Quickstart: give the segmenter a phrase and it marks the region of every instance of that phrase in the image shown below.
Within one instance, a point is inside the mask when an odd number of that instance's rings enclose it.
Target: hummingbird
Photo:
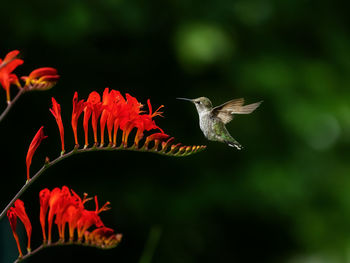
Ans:
[[[244,98],[234,99],[229,101],[219,106],[213,107],[211,102],[208,98],[204,97],[200,97],[195,99],[181,98],[176,98],[178,99],[192,102],[196,107],[197,111],[199,115],[199,120],[200,128],[204,134],[207,139],[213,141],[217,141],[225,143],[230,146],[241,150],[242,148],[241,144],[234,139],[227,130],[225,125],[233,119],[235,114],[249,114],[253,112],[262,102],[262,101],[246,105],[244,105]]]

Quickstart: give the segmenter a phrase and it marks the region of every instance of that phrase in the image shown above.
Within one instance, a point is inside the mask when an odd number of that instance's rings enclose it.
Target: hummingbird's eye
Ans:
[[[201,104],[201,102],[200,101],[196,101],[197,104]]]

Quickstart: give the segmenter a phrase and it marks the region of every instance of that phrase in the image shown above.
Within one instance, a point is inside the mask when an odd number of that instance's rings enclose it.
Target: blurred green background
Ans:
[[[80,194],[98,195],[100,202],[110,201],[113,209],[101,215],[105,223],[125,236],[117,249],[105,251],[82,247],[51,248],[34,256],[27,262],[139,262],[152,228],[159,231],[160,236],[151,262],[243,262],[330,263],[350,262],[350,64],[349,3],[344,1],[266,0],[167,1],[153,0],[147,1],[125,0],[17,1],[2,2],[0,58],[13,49],[19,49],[25,63],[15,71],[19,75],[25,75],[38,66],[56,67],[62,78],[51,91],[25,94],[0,126],[1,142],[1,209],[5,206],[25,181],[25,155],[32,137],[41,125],[45,125],[45,133],[50,136],[40,147],[33,160],[32,173],[40,168],[46,155],[53,159],[60,153],[58,129],[49,111],[52,95],[62,106],[62,116],[66,129],[67,150],[73,148],[73,138],[70,129],[71,100],[75,90],[85,99],[93,89],[101,93],[106,86],[137,97],[144,105],[149,97],[154,107],[165,104],[164,118],[158,118],[157,124],[183,144],[208,144],[207,151],[185,158],[170,158],[152,154],[128,152],[94,153],[71,157],[50,169],[22,196],[33,224],[33,249],[41,243],[38,194],[41,189],[67,185]],[[233,98],[244,97],[249,104],[264,99],[263,105],[250,115],[241,115],[228,125],[229,132],[245,147],[241,152],[222,144],[206,141],[199,128],[197,114],[192,104],[174,99],[180,97],[194,98],[207,95],[215,106]],[[0,262],[11,262],[17,255],[15,243],[6,218],[0,222]],[[1,111],[5,106],[5,91],[0,91]]]

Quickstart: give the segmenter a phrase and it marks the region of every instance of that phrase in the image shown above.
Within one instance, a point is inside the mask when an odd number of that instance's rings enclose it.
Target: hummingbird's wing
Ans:
[[[212,114],[218,118],[225,124],[229,123],[233,118],[234,114],[249,114],[255,110],[262,102],[262,101],[256,103],[245,105],[243,106],[244,102],[244,98],[241,98],[237,99],[231,100],[219,106],[213,108],[212,110]]]

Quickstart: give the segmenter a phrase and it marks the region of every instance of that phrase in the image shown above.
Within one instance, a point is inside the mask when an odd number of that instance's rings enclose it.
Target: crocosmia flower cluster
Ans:
[[[96,209],[92,211],[85,209],[84,204],[91,199],[85,194],[82,200],[73,190],[65,186],[61,188],[55,188],[51,191],[47,188],[42,190],[39,194],[40,202],[40,221],[42,229],[44,242],[52,243],[52,226],[54,222],[57,226],[59,235],[59,242],[66,242],[65,233],[66,226],[68,225],[69,241],[72,242],[75,240],[79,243],[84,242],[88,244],[92,244],[91,240],[93,240],[93,246],[94,245],[104,248],[108,248],[116,246],[121,241],[121,234],[112,234],[110,230],[107,231],[99,215],[103,211],[110,210],[109,202],[106,202],[100,209],[98,203],[97,196],[94,197]],[[93,226],[97,228],[96,231],[88,232],[88,230]],[[108,236],[101,236],[101,233],[106,233]],[[48,228],[46,233],[46,218]],[[94,236],[94,235],[100,236],[98,238]],[[99,243],[96,241],[98,240],[102,241]]]
[[[147,102],[148,108],[148,114],[141,110],[143,106],[136,98],[127,93],[124,98],[119,91],[113,90],[106,88],[103,93],[102,97],[95,91],[91,92],[87,100],[78,100],[78,94],[74,93],[73,103],[72,124],[75,140],[77,143],[77,117],[79,117],[79,113],[84,113],[83,121],[83,125],[85,136],[85,147],[89,146],[88,145],[89,122],[90,118],[94,137],[94,143],[98,145],[98,126],[100,129],[100,146],[105,145],[105,131],[107,127],[109,145],[113,146],[117,146],[117,137],[118,129],[122,131],[121,147],[127,147],[129,135],[133,128],[137,129],[134,141],[134,146],[139,146],[139,141],[143,138],[144,132],[154,130],[162,133],[164,138],[168,138],[169,136],[165,135],[162,129],[156,125],[153,119],[156,116],[161,116],[162,112],[158,111],[164,106],[162,105],[154,112],[152,112],[152,107],[149,99]]]
[[[85,203],[93,198],[88,198],[86,193],[82,198],[71,189],[65,186],[61,188],[55,188],[51,191],[46,188],[40,191],[39,195],[40,205],[40,216],[39,216],[42,232],[44,245],[51,245],[53,241],[52,234],[52,230],[54,223],[57,227],[59,237],[57,243],[61,244],[72,243],[88,245],[106,249],[115,247],[119,244],[122,238],[122,234],[116,234],[113,229],[106,227],[102,221],[99,214],[102,212],[110,209],[108,201],[101,207],[99,207],[97,196],[94,197],[96,210],[89,210],[85,208]],[[8,210],[7,214],[19,252],[19,257],[23,256],[18,236],[16,231],[17,217],[23,222],[26,230],[28,240],[27,249],[27,253],[31,254],[31,242],[32,226],[25,209],[23,201],[17,199],[13,207]]]
[[[151,103],[149,99],[147,101],[148,110],[144,110],[144,106],[134,97],[127,93],[125,97],[117,90],[106,88],[101,98],[100,94],[95,91],[90,93],[87,100],[79,100],[77,91],[73,98],[73,108],[71,122],[73,132],[76,146],[79,146],[78,139],[78,121],[79,117],[83,112],[84,147],[87,148],[89,144],[89,136],[90,122],[93,134],[94,146],[104,147],[106,144],[111,147],[129,148],[145,150],[149,150],[148,146],[152,140],[155,142],[153,149],[165,152],[168,150],[172,153],[185,154],[194,152],[205,148],[205,146],[181,146],[181,144],[173,144],[174,138],[170,138],[154,121],[154,117],[163,115],[159,110],[165,106],[161,105],[157,110],[153,111]],[[136,129],[136,133],[132,142],[128,139],[132,129]],[[118,131],[122,132],[120,144],[117,140]],[[151,131],[154,132],[145,138],[144,133]],[[106,132],[108,136],[108,144],[105,138]],[[145,139],[142,145],[139,144],[142,139]],[[161,142],[161,149],[157,148]]]

